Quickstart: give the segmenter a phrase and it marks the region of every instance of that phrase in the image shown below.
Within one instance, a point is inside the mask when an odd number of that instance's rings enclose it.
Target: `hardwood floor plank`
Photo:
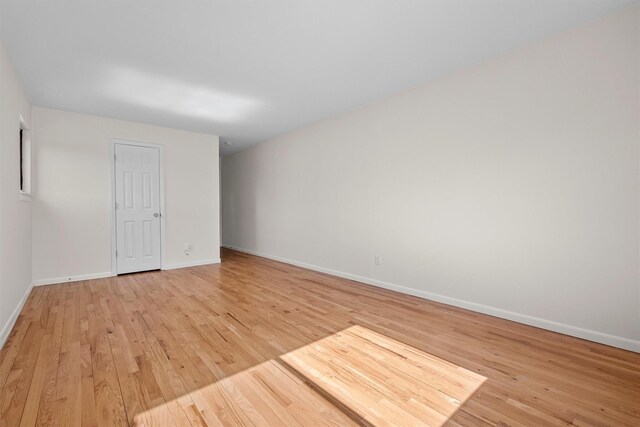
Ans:
[[[109,313],[105,313],[102,295],[108,282],[104,285],[90,281],[90,291],[92,295],[88,309],[88,333],[91,352],[91,362],[93,378],[97,426],[119,426],[128,424],[119,381],[117,374],[109,341],[108,335],[110,331],[107,328],[110,322]],[[113,326],[110,325],[112,331]]]
[[[43,392],[45,381],[47,374],[47,367],[53,353],[53,336],[48,334],[43,337],[40,347],[34,370],[26,398],[26,402],[22,416],[20,420],[20,426],[32,426],[36,423],[40,405],[43,398]]]
[[[27,316],[23,315],[18,320],[14,326],[12,332],[8,338],[0,354],[0,394],[6,382],[12,367],[19,353],[22,344],[26,335],[27,331],[31,325],[31,321]]]

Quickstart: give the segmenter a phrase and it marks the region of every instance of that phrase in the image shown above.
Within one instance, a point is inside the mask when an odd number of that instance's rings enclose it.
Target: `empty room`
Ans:
[[[0,427],[45,426],[640,426],[640,0],[0,0]]]

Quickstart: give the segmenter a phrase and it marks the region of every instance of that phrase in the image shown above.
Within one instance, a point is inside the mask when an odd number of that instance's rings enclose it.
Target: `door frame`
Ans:
[[[159,188],[160,193],[159,197],[160,213],[160,269],[164,270],[165,260],[165,199],[164,195],[165,191],[164,182],[164,145],[158,144],[118,138],[110,138],[109,142],[110,200],[110,206],[109,208],[111,220],[111,271],[113,276],[118,275],[117,268],[116,250],[117,248],[116,215],[115,202],[116,198],[115,191],[115,181],[116,177],[115,170],[115,145],[118,144],[159,149]]]

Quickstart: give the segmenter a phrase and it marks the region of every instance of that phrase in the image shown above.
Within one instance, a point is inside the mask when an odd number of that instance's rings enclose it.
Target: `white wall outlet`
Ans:
[[[193,250],[193,245],[188,243],[184,245],[184,251],[186,255],[190,255],[190,254]]]
[[[375,263],[375,265],[381,265],[381,256],[379,255],[375,255],[374,261]]]

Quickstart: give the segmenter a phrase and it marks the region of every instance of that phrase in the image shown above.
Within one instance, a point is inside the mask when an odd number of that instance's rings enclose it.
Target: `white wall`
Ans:
[[[36,284],[107,275],[111,274],[111,258],[110,137],[161,144],[164,148],[165,204],[165,268],[219,261],[219,177],[218,136],[213,136],[33,106],[34,167],[33,240],[33,276]],[[185,243],[193,243],[193,252],[188,257],[184,252]]]
[[[635,7],[395,96],[274,139],[222,160],[223,244],[230,246],[464,307],[630,349],[640,351],[639,64],[639,9]],[[374,265],[374,255],[382,256],[381,266]]]
[[[16,319],[30,289],[32,280],[31,249],[31,203],[19,200],[19,143],[20,115],[30,127],[31,105],[0,40],[0,347],[4,342]]]

